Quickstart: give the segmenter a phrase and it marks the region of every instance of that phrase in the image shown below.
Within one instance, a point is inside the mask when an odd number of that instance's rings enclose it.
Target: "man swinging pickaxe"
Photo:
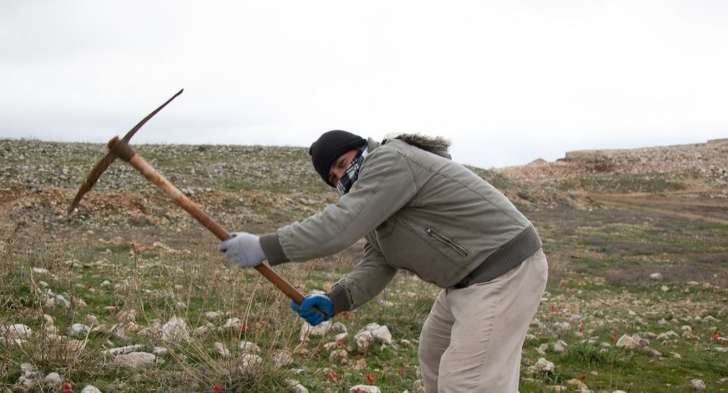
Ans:
[[[109,152],[94,167],[78,191],[68,210],[69,215],[76,208],[82,198],[95,184],[101,175],[117,157],[129,163],[145,177],[173,199],[175,203],[181,207],[222,241],[230,239],[231,235],[165,178],[137,153],[130,147],[128,143],[132,136],[152,117],[183,92],[181,90],[144,118],[121,138],[115,137],[108,142]],[[292,300],[298,304],[302,303],[303,295],[288,282],[277,274],[267,264],[259,264],[255,268],[259,272]]]

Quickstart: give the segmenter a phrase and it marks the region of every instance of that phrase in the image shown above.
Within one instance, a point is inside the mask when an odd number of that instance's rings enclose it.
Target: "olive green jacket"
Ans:
[[[532,225],[506,197],[487,182],[463,166],[447,158],[416,147],[398,139],[390,139],[380,144],[369,139],[369,152],[361,167],[358,178],[349,192],[320,212],[304,220],[279,228],[276,233],[261,237],[261,243],[269,263],[275,265],[290,261],[303,261],[333,254],[346,248],[362,238],[366,239],[363,258],[352,271],[336,283],[329,294],[336,313],[358,307],[382,291],[399,268],[410,271],[426,281],[447,289],[457,283],[482,263],[491,253]]]

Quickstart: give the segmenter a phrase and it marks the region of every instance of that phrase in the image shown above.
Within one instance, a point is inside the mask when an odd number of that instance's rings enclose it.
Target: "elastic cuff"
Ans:
[[[275,266],[290,261],[284,252],[281,245],[276,232],[271,234],[264,235],[259,238],[260,243],[265,255],[268,262],[271,266]]]
[[[331,290],[327,295],[331,300],[333,305],[334,315],[336,315],[342,312],[351,310],[351,303],[348,292],[343,286],[334,286]]]

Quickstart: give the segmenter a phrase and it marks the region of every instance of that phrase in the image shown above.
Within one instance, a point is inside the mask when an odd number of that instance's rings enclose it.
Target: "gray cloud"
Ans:
[[[3,92],[0,98],[0,137],[35,137],[44,139],[104,141],[116,132],[120,134],[182,86],[187,91],[139,134],[139,142],[275,144],[306,145],[325,129],[342,128],[379,138],[393,131],[418,131],[451,137],[458,160],[487,167],[524,163],[539,157],[555,159],[571,148],[624,147],[703,141],[728,135],[724,105],[728,82],[724,70],[728,68],[728,6],[719,1],[563,2],[416,1],[355,3],[332,1],[301,2],[293,1],[200,2],[6,1],[0,3],[0,70]]]

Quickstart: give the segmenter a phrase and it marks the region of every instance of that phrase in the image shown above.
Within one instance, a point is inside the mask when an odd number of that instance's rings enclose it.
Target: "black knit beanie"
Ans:
[[[349,132],[341,130],[334,130],[323,133],[311,146],[309,152],[314,167],[324,181],[331,186],[336,187],[328,181],[331,166],[341,155],[353,149],[356,149],[366,145],[367,141],[363,138],[359,136]]]

